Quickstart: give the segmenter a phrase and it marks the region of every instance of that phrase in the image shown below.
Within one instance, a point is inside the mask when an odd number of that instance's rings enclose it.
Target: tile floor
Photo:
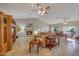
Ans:
[[[38,54],[36,53],[36,49],[35,48],[37,47],[32,48],[32,52],[30,54],[29,51],[29,42],[31,39],[30,35],[28,38],[28,36],[26,37],[19,37],[14,44],[12,50],[10,52],[6,53],[6,56],[79,56],[79,41],[77,40],[73,40],[69,41],[71,40],[67,40],[65,41],[62,37],[61,39],[60,43],[61,41],[60,45],[56,46],[53,48],[51,49],[53,50],[50,50],[47,48],[40,47],[40,50]]]

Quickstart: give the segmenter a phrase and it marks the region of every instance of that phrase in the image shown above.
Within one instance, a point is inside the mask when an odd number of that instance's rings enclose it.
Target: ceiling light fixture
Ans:
[[[66,18],[65,16],[63,24],[66,25],[68,24],[67,20],[67,16]]]
[[[67,21],[65,19],[63,24],[66,25],[67,25]]]
[[[38,14],[41,15],[47,14],[47,10],[51,8],[48,6],[44,6],[46,5],[40,4],[38,2],[37,6],[38,10]]]

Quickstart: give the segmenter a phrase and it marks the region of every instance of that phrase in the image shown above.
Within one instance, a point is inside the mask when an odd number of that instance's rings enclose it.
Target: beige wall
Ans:
[[[27,23],[32,23],[33,25],[33,30],[35,28],[42,29],[47,28],[49,31],[50,26],[49,28],[49,25],[41,21],[36,18],[28,18],[26,19],[16,19],[16,21],[17,25],[22,26],[26,26]],[[68,22],[67,26],[76,26],[77,34],[79,34],[79,21],[70,21],[72,22]],[[64,25],[61,23],[57,24],[53,24],[52,26],[58,26],[59,30],[60,31],[61,31]]]
[[[36,18],[28,18],[24,19],[16,19],[17,26],[18,24],[21,28],[21,26],[26,26],[26,24],[31,23],[33,24],[33,29],[36,28],[41,29],[41,30],[45,28],[47,28],[49,31],[49,25],[41,21]]]

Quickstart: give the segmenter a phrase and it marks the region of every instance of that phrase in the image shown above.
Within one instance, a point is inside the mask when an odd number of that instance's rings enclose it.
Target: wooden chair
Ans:
[[[60,37],[57,37],[58,41],[57,43],[56,40],[56,36],[48,37],[50,36],[46,37],[46,47],[48,47],[51,51],[51,48],[59,44],[60,41]]]

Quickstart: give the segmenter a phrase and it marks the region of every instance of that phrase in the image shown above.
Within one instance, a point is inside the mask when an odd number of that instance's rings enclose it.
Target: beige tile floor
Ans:
[[[29,42],[31,39],[31,37],[19,37],[14,44],[12,48],[12,50],[7,53],[6,52],[6,56],[79,56],[79,41],[78,40],[70,41],[67,40],[66,42],[62,37],[61,39],[60,43],[61,41],[60,45],[56,46],[53,48],[51,49],[53,50],[50,50],[47,48],[40,47],[40,50],[38,54],[36,53],[36,49],[35,48],[37,47],[32,48],[32,52],[30,54],[29,51]]]

